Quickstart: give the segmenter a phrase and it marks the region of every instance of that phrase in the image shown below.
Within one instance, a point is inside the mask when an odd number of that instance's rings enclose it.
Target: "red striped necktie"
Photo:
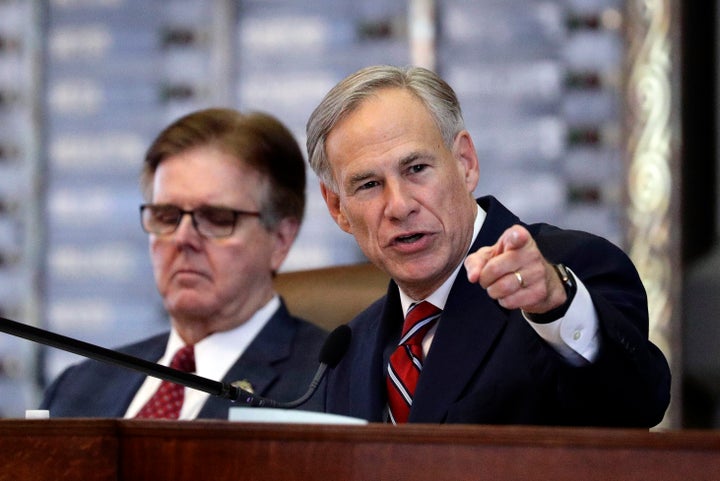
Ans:
[[[387,380],[388,402],[390,421],[394,424],[407,422],[412,404],[412,400],[419,378],[423,363],[422,341],[439,317],[441,310],[428,302],[424,301],[411,306],[405,320],[399,345],[390,357]]]

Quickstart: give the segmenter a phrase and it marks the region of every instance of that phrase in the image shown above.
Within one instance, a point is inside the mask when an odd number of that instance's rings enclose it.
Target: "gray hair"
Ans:
[[[420,67],[400,67],[384,65],[363,68],[347,77],[330,90],[311,115],[306,125],[308,159],[311,167],[322,182],[330,189],[337,192],[337,187],[325,149],[326,138],[339,121],[354,110],[366,99],[382,89],[393,88],[406,89],[422,101],[439,129],[446,147],[451,148],[456,135],[465,128],[460,105],[454,90],[434,72]]]

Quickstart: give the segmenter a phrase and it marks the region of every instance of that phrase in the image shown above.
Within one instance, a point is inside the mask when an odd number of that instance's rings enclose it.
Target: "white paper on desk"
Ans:
[[[229,421],[257,422],[258,423],[292,423],[315,424],[346,424],[361,425],[368,424],[367,420],[346,416],[317,412],[298,410],[271,408],[241,407],[233,407],[229,409]]]

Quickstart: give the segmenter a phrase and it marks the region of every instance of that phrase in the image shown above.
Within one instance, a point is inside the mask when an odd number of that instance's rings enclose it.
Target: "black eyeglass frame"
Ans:
[[[225,207],[211,206],[202,206],[196,209],[190,210],[185,210],[173,204],[156,204],[147,203],[139,205],[139,210],[142,229],[148,234],[163,235],[167,235],[175,233],[185,215],[190,215],[192,224],[195,229],[201,236],[209,238],[223,238],[231,236],[235,231],[238,221],[241,216],[247,216],[260,218],[263,214],[259,211],[251,211],[234,209]],[[227,234],[217,235],[211,233],[203,232],[200,227],[195,216],[197,211],[207,210],[208,209],[215,209],[232,213],[233,219],[230,230]],[[157,207],[172,208],[177,210],[178,214],[177,221],[173,228],[166,231],[152,231],[145,225],[143,212],[147,209],[151,209]]]

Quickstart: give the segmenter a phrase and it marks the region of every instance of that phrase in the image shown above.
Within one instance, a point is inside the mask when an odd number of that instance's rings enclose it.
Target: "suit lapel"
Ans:
[[[97,401],[107,405],[109,410],[114,411],[109,415],[112,417],[123,417],[129,406],[146,378],[145,374],[135,370],[131,370],[122,376],[117,376],[117,382],[123,386],[110,391],[106,399]],[[152,362],[157,362],[163,355],[167,346],[169,336],[169,332],[166,332],[122,349],[121,352]]]
[[[487,296],[482,288],[467,282],[463,268],[453,288],[440,320],[431,348],[426,359],[416,392],[409,420],[417,422],[442,422],[449,404],[459,397],[490,351],[495,340],[502,333],[507,321],[507,316],[499,306]],[[470,319],[469,313],[478,313]]]
[[[118,376],[108,376],[102,379],[98,379],[98,383],[105,383],[104,389],[96,391],[93,396],[93,405],[98,406],[98,410],[103,417],[114,417],[123,418],[130,404],[146,377],[145,375],[137,371],[131,370],[126,371],[121,368],[117,368],[123,370],[122,375]]]
[[[443,422],[450,403],[459,398],[490,351],[497,337],[502,333],[508,318],[508,313],[489,297],[479,285],[468,283],[466,269],[462,267],[452,288],[442,315],[417,388],[409,420],[417,422]],[[469,252],[473,252],[482,246],[494,244],[503,231],[520,220],[491,198],[482,198],[479,203],[488,215],[479,234]]]
[[[397,285],[391,281],[389,285],[386,297],[386,301],[383,305],[380,315],[373,319],[371,324],[363,327],[364,333],[357,335],[358,343],[352,354],[354,358],[351,363],[349,395],[350,415],[376,422],[382,421],[387,401],[385,378],[388,359],[390,354],[396,345],[402,325],[402,312]]]
[[[290,349],[295,331],[293,323],[289,322],[290,318],[286,308],[283,304],[247,348],[240,358],[234,363],[222,379],[223,382],[230,383],[243,380],[249,381],[255,393],[260,395],[264,395],[272,383],[281,375],[274,366],[278,362],[290,356]],[[210,395],[198,415],[199,418],[227,418],[230,405],[228,400]]]

